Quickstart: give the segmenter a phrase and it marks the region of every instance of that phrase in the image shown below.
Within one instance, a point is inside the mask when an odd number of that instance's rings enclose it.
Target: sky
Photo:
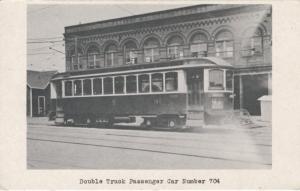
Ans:
[[[30,4],[27,8],[27,68],[30,70],[37,70],[41,71],[50,70],[57,70],[62,73],[65,69],[65,57],[64,53],[65,51],[63,37],[64,27],[67,26],[92,22],[128,16],[135,15],[157,11],[170,9],[192,5],[190,4],[165,4],[161,3],[159,4],[88,4],[71,4]],[[46,44],[45,41],[49,41]]]

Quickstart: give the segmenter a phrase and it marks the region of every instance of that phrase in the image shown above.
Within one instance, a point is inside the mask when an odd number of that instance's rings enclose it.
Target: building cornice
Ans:
[[[115,39],[124,40],[124,38],[138,35],[142,35],[151,33],[155,33],[165,31],[175,31],[188,30],[193,28],[197,28],[214,25],[227,24],[233,22],[237,22],[242,20],[257,21],[261,19],[266,13],[263,11],[255,11],[257,12],[252,12],[246,13],[227,16],[223,16],[205,19],[202,19],[194,21],[185,22],[173,24],[168,24],[152,27],[136,28],[131,30],[114,32],[106,33],[100,33],[92,35],[87,35],[83,37],[78,37],[79,42],[82,43],[88,43],[91,41],[98,41],[110,39]]]
[[[270,7],[269,5],[259,5],[255,4],[251,5],[235,4],[222,4],[224,5],[216,4],[212,4],[208,5],[199,5],[181,8],[150,13],[114,19],[103,21],[83,24],[65,27],[65,34],[73,33],[77,33],[89,31],[94,30],[101,30],[117,26],[123,26],[141,23],[147,23],[153,21],[165,20],[176,17],[180,17],[180,18],[188,16],[201,14],[202,17],[208,16],[214,12],[230,12],[230,10],[245,9],[249,11],[254,10],[262,9],[266,9]]]

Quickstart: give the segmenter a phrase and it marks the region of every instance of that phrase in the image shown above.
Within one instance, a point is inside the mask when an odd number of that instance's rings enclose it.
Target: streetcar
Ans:
[[[194,127],[200,127],[211,122],[214,122],[222,119],[223,115],[227,111],[233,110],[233,68],[231,64],[222,59],[215,57],[205,57],[195,58],[191,57],[163,62],[148,64],[136,64],[131,66],[127,66],[114,68],[102,68],[89,71],[71,71],[55,75],[51,81],[51,95],[56,107],[56,124],[65,125],[80,125],[96,127],[107,127],[115,125],[120,125],[151,128],[165,128],[178,129]]]

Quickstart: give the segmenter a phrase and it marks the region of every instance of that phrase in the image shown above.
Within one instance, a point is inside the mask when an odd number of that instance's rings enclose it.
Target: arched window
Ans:
[[[170,37],[167,41],[167,53],[169,57],[175,59],[173,58],[178,58],[183,57],[183,46],[184,42],[182,38],[179,36],[178,35]]]
[[[154,62],[159,60],[159,54],[160,56],[159,49],[160,44],[159,42],[156,38],[152,37],[151,37],[147,39],[144,44],[144,54],[145,62]]]
[[[117,63],[117,46],[113,44],[108,45],[105,49],[105,59],[106,67],[110,67],[116,65]]]
[[[217,69],[213,69],[209,70],[209,88],[212,89],[224,89],[224,74],[223,70]]]
[[[215,40],[216,52],[216,56],[225,57],[231,57],[233,56],[234,44],[233,36],[231,32],[227,30],[221,30],[216,36]]]
[[[100,65],[100,52],[97,46],[93,45],[89,47],[87,51],[88,59],[88,68],[92,69],[94,68],[98,68],[102,67]]]
[[[124,47],[125,63],[128,64],[136,64],[137,62],[137,46],[133,41],[129,41],[125,43]]]
[[[207,44],[208,40],[207,36],[201,33],[197,33],[193,35],[190,40],[190,46],[191,52],[193,57],[206,57],[207,55]]]
[[[262,31],[258,28],[253,27],[253,28],[248,29],[244,35],[244,37],[242,43],[242,55],[244,56],[259,55],[263,53],[263,36]]]
[[[77,59],[76,56],[75,47],[71,52],[71,65],[73,66],[73,70],[78,70],[83,68],[83,64],[84,60],[83,52],[81,48],[77,48]]]

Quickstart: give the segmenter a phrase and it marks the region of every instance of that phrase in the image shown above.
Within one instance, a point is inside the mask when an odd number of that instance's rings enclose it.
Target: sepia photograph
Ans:
[[[26,107],[27,133],[26,137],[27,169],[105,169],[120,170],[167,169],[171,170],[182,169],[272,169],[272,4],[160,4],[27,4],[27,72]]]

